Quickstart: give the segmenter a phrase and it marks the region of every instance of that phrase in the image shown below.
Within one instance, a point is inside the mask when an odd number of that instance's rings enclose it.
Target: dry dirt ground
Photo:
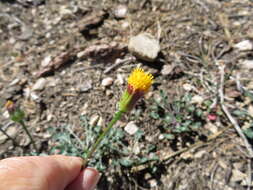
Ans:
[[[109,122],[116,109],[117,103],[126,85],[126,79],[132,69],[138,65],[155,75],[155,82],[151,90],[129,115],[118,122],[117,127],[123,129],[131,120],[143,131],[145,137],[137,144],[142,148],[149,144],[155,147],[148,153],[157,155],[159,160],[152,160],[145,164],[125,166],[119,165],[112,169],[107,161],[106,169],[102,170],[103,176],[97,189],[146,189],[215,190],[252,189],[253,185],[251,179],[252,157],[251,148],[245,147],[252,140],[239,131],[250,130],[253,115],[252,98],[253,85],[252,81],[253,33],[253,1],[247,0],[100,0],[0,0],[0,102],[2,107],[7,100],[12,100],[25,111],[27,124],[42,154],[63,153],[61,150],[51,151],[59,142],[55,142],[50,131],[52,128],[60,133],[66,128],[72,136],[82,142],[86,137],[80,116],[99,120],[102,126]],[[0,159],[13,156],[34,154],[34,150],[21,127],[9,121],[7,111],[1,108],[1,130],[7,132],[15,142],[0,132]],[[127,51],[128,39],[142,32],[148,32],[160,41],[161,50],[156,60],[151,63],[137,59]],[[177,132],[164,128],[165,114],[175,113],[177,117],[183,117],[184,121],[198,122],[201,127],[185,131]],[[193,118],[186,110],[190,104],[202,112],[200,116]],[[177,112],[168,106],[178,99],[185,104]],[[122,4],[129,11],[121,18],[117,18],[115,11],[119,11]],[[133,137],[125,133],[124,142],[126,146],[134,146]],[[164,104],[158,105],[153,102],[161,102],[161,91],[168,96]],[[188,101],[180,98],[191,93],[192,99]],[[151,116],[153,109],[158,109],[155,116]],[[211,105],[204,105],[204,101],[210,101]],[[107,80],[106,85],[102,86],[103,79]],[[116,66],[117,61],[126,59]],[[167,134],[166,138],[161,134]]]

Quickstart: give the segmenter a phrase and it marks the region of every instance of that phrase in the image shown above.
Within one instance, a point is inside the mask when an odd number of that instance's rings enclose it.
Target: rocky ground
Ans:
[[[240,190],[252,188],[252,153],[251,145],[253,137],[253,83],[252,79],[253,59],[253,2],[249,0],[122,0],[86,0],[1,0],[0,5],[0,97],[1,108],[0,158],[15,156],[36,154],[26,134],[20,126],[10,121],[7,111],[3,108],[6,100],[13,100],[26,114],[26,121],[39,149],[39,154],[55,154],[82,155],[82,150],[96,138],[89,133],[98,126],[105,127],[117,109],[117,103],[126,86],[126,80],[132,69],[139,66],[155,75],[155,81],[149,93],[138,103],[133,111],[116,124],[117,131],[110,140],[115,147],[104,147],[94,164],[104,174],[97,189],[171,189],[190,190],[201,189],[229,190],[236,189]]]

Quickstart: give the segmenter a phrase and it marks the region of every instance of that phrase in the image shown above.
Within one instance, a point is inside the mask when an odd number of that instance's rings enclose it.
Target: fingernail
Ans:
[[[87,168],[84,170],[82,183],[83,189],[92,190],[95,188],[100,178],[100,175],[98,171],[92,168]]]
[[[78,157],[77,157],[71,156],[73,157],[67,157],[71,160],[69,160],[69,165],[81,165],[83,162],[82,158]]]

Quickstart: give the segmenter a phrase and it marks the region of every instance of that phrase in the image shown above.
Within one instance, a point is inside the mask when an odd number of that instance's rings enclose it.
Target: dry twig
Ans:
[[[220,77],[221,75],[220,82],[220,86],[219,90],[220,102],[222,109],[232,124],[239,135],[243,140],[245,146],[248,152],[248,153],[247,157],[248,155],[250,162],[251,165],[251,160],[253,157],[253,152],[252,148],[244,134],[241,129],[238,123],[234,117],[231,114],[227,108],[224,103],[224,88],[223,90],[224,86],[224,72],[225,66],[223,65],[219,67],[220,71]],[[249,170],[248,187],[247,189],[249,190],[251,187],[251,180],[252,182],[251,175],[251,166],[247,169]]]
[[[219,67],[220,71],[220,77],[221,75],[220,83],[219,94],[220,98],[220,102],[222,109],[230,121],[241,138],[243,139],[244,143],[249,155],[247,155],[251,158],[253,158],[253,151],[250,144],[249,143],[247,139],[241,129],[238,123],[234,117],[231,114],[227,108],[224,103],[224,90],[223,92],[224,84],[224,72],[225,66],[223,65]]]
[[[131,57],[133,56],[129,57],[125,59],[117,59],[113,65],[104,70],[104,74],[107,74],[108,73],[115,68],[122,64],[131,62],[135,61],[135,57]]]
[[[189,147],[183,148],[182,149],[175,152],[161,159],[161,162],[165,162],[172,158],[173,158],[183,153],[191,150],[195,148],[196,148],[196,149],[206,145],[210,144],[211,141],[217,138],[221,135],[224,134],[225,131],[231,127],[229,126],[224,129],[214,134],[209,136],[206,142],[202,142],[202,141],[197,142]],[[133,167],[131,171],[134,172],[136,172],[146,168],[145,166],[151,162],[152,162],[154,161],[150,161],[150,162],[145,164]]]
[[[252,176],[251,167],[252,161],[250,158],[248,161],[248,177],[249,175],[248,182],[248,186],[247,190],[250,190],[251,188],[252,180]]]

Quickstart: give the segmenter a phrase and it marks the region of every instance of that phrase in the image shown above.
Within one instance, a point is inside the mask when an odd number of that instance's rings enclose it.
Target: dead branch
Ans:
[[[252,148],[244,134],[241,129],[237,121],[231,114],[227,108],[224,103],[224,72],[225,66],[223,65],[219,67],[221,79],[220,77],[220,86],[219,91],[220,101],[221,107],[223,111],[226,115],[229,120],[232,124],[239,135],[243,140],[245,146],[248,152],[250,158],[253,158],[253,152]]]

